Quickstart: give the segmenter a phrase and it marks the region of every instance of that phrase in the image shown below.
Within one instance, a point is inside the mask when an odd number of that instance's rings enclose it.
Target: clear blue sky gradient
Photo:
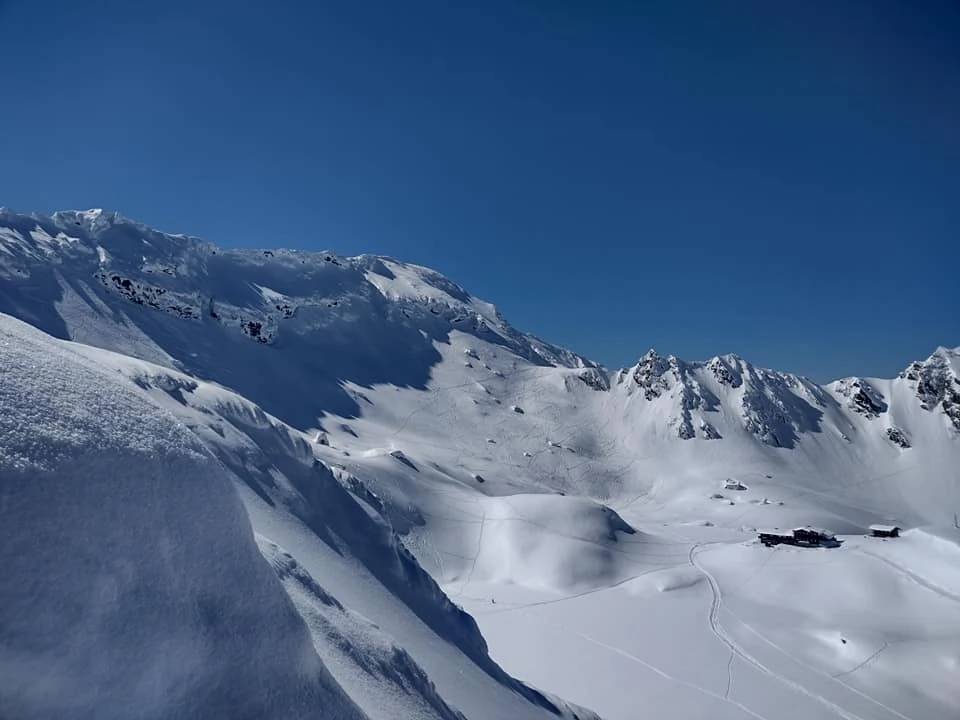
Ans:
[[[960,339],[960,3],[868,0],[595,2],[525,1],[182,2],[0,0],[2,79],[0,204],[25,212],[103,206],[171,232],[191,233],[228,247],[289,247],[384,254],[433,267],[498,306],[515,325],[613,366],[630,364],[649,347],[693,359],[734,351],[758,363],[827,380],[847,374],[893,375],[909,361]]]

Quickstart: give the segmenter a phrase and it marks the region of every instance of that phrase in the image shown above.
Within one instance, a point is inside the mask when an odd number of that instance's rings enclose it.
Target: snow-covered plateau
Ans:
[[[27,215],[1,210],[0,232],[0,718],[107,718],[636,719],[640,718],[926,720],[960,717],[960,349],[939,348],[892,379],[846,378],[825,386],[730,355],[693,363],[649,351],[632,367],[613,371],[513,328],[496,309],[434,271],[383,257],[277,250],[225,250],[191,237],[161,233],[113,213],[93,211]],[[756,533],[812,525],[837,534],[837,546],[762,545]],[[898,538],[870,537],[875,523],[900,526]]]

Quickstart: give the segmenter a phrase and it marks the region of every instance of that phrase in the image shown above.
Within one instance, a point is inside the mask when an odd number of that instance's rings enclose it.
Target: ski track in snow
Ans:
[[[722,603],[722,592],[714,576],[696,561],[697,553],[703,546],[698,543],[691,548],[689,556],[690,564],[703,574],[711,588],[711,604],[708,616],[708,622],[712,633],[734,653],[742,659],[752,665],[765,674],[774,678],[788,687],[819,702],[830,711],[848,720],[864,720],[860,716],[850,712],[812,691],[772,670],[748,653],[723,630],[719,622],[718,618]]]
[[[832,676],[835,679],[851,675],[868,666],[874,661],[888,648],[890,644],[888,641],[884,641],[880,648],[879,648],[854,667],[848,670],[837,673]]]
[[[615,653],[644,667],[666,680],[676,683],[712,698],[736,707],[748,715],[759,720],[769,720],[764,716],[759,714],[740,702],[731,699],[727,696],[716,693],[695,684],[668,674],[659,668],[636,656],[612,645],[600,641],[583,633],[575,632],[577,636],[591,643]]]
[[[765,673],[777,679],[792,688],[818,701],[832,711],[849,720],[863,720],[860,716],[846,710],[839,705],[809,690],[802,685],[772,671],[743,650],[742,646],[733,642],[719,624],[718,616],[722,600],[722,595],[719,585],[711,573],[696,561],[697,552],[704,546],[697,544],[690,550],[690,562],[707,578],[713,593],[709,621],[711,630],[719,639],[730,647],[733,652]],[[785,650],[755,629],[732,611],[727,608],[727,612],[743,626],[764,642],[798,664],[823,677],[838,683],[850,691],[903,720],[911,720],[907,716],[843,681],[838,678],[846,673],[831,675],[808,664]],[[872,660],[881,653],[879,651],[868,659]],[[860,665],[867,665],[866,661]]]
[[[472,579],[473,575],[475,571],[478,559],[483,547],[482,543],[484,531],[487,520],[486,509],[484,509],[480,522],[477,543],[477,549],[474,554],[470,569],[462,585],[461,590],[465,589]]]
[[[736,654],[731,651],[728,658],[727,667],[727,679],[724,694],[724,699],[729,699],[731,691],[733,679],[733,662]]]
[[[955,594],[941,587],[890,559],[876,553],[871,552],[862,548],[858,548],[857,551],[862,554],[885,564],[904,576],[916,584],[944,598],[960,603],[960,595]]]
[[[882,709],[903,720],[911,720],[909,717],[890,707],[871,696],[850,685],[844,681],[806,663],[785,650],[730,611],[732,616],[736,618],[738,622],[762,641],[800,665],[822,677],[835,682]]]

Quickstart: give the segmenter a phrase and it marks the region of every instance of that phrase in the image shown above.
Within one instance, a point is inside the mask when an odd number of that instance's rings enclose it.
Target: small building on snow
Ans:
[[[809,526],[795,528],[793,534],[797,544],[816,546],[827,543],[836,543],[836,539],[833,533],[823,529]]]
[[[833,534],[826,530],[807,526],[798,528],[791,531],[777,529],[760,531],[758,535],[762,544],[769,547],[781,544],[785,544],[803,547],[835,547],[839,544]]]
[[[899,526],[882,524],[874,524],[869,527],[871,536],[883,538],[895,538],[899,537],[901,529]]]
[[[792,531],[776,530],[765,530],[759,531],[759,538],[762,544],[768,547],[780,544],[794,544],[795,540]]]

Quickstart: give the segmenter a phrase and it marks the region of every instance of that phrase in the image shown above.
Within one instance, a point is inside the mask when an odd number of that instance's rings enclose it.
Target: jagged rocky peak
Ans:
[[[706,363],[706,367],[720,384],[735,388],[742,386],[742,374],[741,369],[743,362],[737,355],[726,355],[724,356],[716,356]]]
[[[924,410],[933,411],[939,407],[953,425],[956,430],[960,431],[960,348],[951,349],[940,346],[926,361],[914,361],[898,376],[912,386]]]
[[[836,392],[848,400],[847,405],[849,409],[871,420],[888,411],[888,405],[882,393],[872,385],[869,381],[862,378],[848,378],[836,382],[833,387]]]
[[[696,427],[700,428],[702,437],[709,439],[719,438],[719,434],[709,423],[697,421],[694,413],[698,411],[711,411],[717,408],[719,401],[708,388],[703,386],[697,374],[700,364],[685,362],[672,355],[664,357],[652,349],[641,357],[637,364],[625,375],[623,370],[616,378],[619,384],[627,376],[631,378],[634,386],[642,391],[645,400],[650,401],[669,395],[676,404],[671,414],[665,420],[667,425],[674,430],[678,438],[688,440],[697,437]]]
[[[622,371],[616,376],[618,384],[630,378],[648,402],[669,396],[675,404],[665,422],[680,439],[718,439],[722,436],[712,421],[712,413],[719,412],[724,404],[739,414],[743,429],[766,444],[776,447],[793,447],[803,432],[818,432],[823,411],[830,399],[819,386],[805,378],[755,367],[747,361],[733,354],[718,356],[706,362],[685,362],[673,356],[662,356],[650,349],[630,371]]]
[[[671,388],[674,382],[680,381],[679,362],[675,356],[662,357],[654,349],[650,349],[642,356],[633,370],[632,377],[637,386],[643,389],[645,400],[652,400],[659,397]]]

